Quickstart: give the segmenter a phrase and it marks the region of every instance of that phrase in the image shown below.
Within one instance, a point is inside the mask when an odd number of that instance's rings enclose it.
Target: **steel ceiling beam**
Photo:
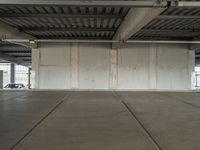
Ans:
[[[145,35],[145,33],[152,34],[150,33],[155,34],[155,33],[158,34],[170,34],[168,35],[172,34],[176,34],[174,35],[178,34],[182,34],[193,35],[197,35],[199,34],[200,36],[200,29],[181,29],[183,30],[177,29],[143,29],[138,32],[141,32]]]
[[[195,64],[196,62],[196,66],[200,66],[200,59],[196,59]]]
[[[91,15],[89,14],[62,14],[64,13],[60,14],[56,13],[40,14],[42,13],[38,14],[28,14],[24,13],[24,14],[19,13],[21,14],[15,13],[11,14],[7,13],[0,13],[0,18],[35,18],[33,17],[42,18],[42,17],[49,18],[54,18],[52,17],[59,18],[93,18],[98,19],[98,18],[102,19],[103,18],[108,18],[121,19],[124,17],[121,15],[114,14],[116,15],[110,14],[94,14],[96,15],[92,14]]]
[[[157,44],[155,43],[164,44],[200,44],[200,41],[184,41],[180,40],[182,41],[174,40],[128,40],[127,43],[153,43]]]
[[[41,43],[43,42],[50,43],[54,42],[53,43],[59,42],[57,43],[68,43],[72,42],[79,43],[118,43],[122,41],[114,40],[72,40],[56,39],[38,39],[34,41]],[[179,40],[128,40],[125,42],[123,43],[170,43],[174,44],[172,43],[188,44],[200,44],[200,41],[196,40],[197,41]],[[4,41],[26,42],[29,42],[29,39],[24,39],[20,40],[16,39],[8,39]]]
[[[103,40],[87,39],[81,39],[83,40],[77,39],[37,39],[33,41],[38,42],[44,42],[51,43],[51,42],[55,43],[59,42],[57,43],[89,43],[87,42],[92,43],[116,43],[120,41],[114,40],[105,39]],[[31,41],[28,39],[4,39],[4,41],[10,41],[8,42],[12,41],[17,42],[21,42],[25,43]]]
[[[31,64],[31,59],[23,59],[24,62],[30,62]]]
[[[14,49],[6,48],[0,48],[0,52],[1,51],[5,52],[3,51],[8,52],[18,52],[19,50],[19,54],[21,52],[26,52],[31,53],[31,49],[30,52],[28,52],[29,50],[16,49],[12,48]]]
[[[157,0],[153,0],[149,1],[143,0],[127,1],[119,0],[120,1],[109,0],[105,1],[101,0],[98,1],[94,0],[53,0],[28,0],[1,0],[0,3],[0,5],[45,5],[62,6],[107,6],[116,7],[114,6],[121,7],[165,7],[169,4],[168,3],[167,1],[160,1],[160,3],[156,3],[159,1]]]
[[[196,1],[192,0],[194,1],[190,0],[192,1],[179,1],[179,2],[178,6],[187,7],[200,7],[200,2]]]
[[[170,0],[140,0],[128,1],[118,0],[120,1],[109,0],[105,1],[101,0],[95,1],[97,0],[54,0],[56,1],[50,0],[1,0],[0,3],[0,5],[42,5],[47,6],[45,5],[52,6],[50,5],[59,6],[100,6],[119,7],[164,7],[171,6],[190,7],[200,7],[200,3],[196,1],[190,1],[184,0],[180,1]]]
[[[32,58],[28,56],[19,56],[15,57],[18,58],[22,60],[29,60],[31,63],[31,60]]]
[[[12,51],[8,51],[4,50],[3,52],[8,53],[21,53],[19,54],[24,53],[31,54],[31,51],[18,50]]]
[[[31,54],[29,53],[13,53],[15,52],[11,53],[4,52],[6,54],[14,56],[13,57],[17,56],[15,57],[20,56],[31,56]]]
[[[196,59],[197,58],[200,58],[200,54],[195,54]]]
[[[24,51],[30,51],[32,50],[25,47],[19,46],[15,45],[17,46],[3,46],[1,47],[0,45],[0,51],[6,50],[7,51],[17,51],[15,50]]]
[[[184,33],[178,33],[170,34],[162,32],[163,33],[147,33],[136,35],[137,39],[139,36],[140,38],[145,37],[152,37],[150,38],[154,37],[158,37],[156,38],[163,37],[163,38],[165,37],[168,38],[166,37],[170,38],[168,37],[172,38],[176,38],[174,37],[179,38],[192,38],[200,35],[200,33],[190,33],[192,34]]]
[[[11,55],[15,57],[31,57],[31,53],[23,52],[24,53],[20,52],[20,53],[16,51],[15,52],[9,51],[0,51],[1,52],[6,54]]]
[[[200,16],[188,15],[190,16],[184,15],[161,15],[156,18],[161,19],[200,19]]]
[[[55,27],[57,28],[43,27],[33,27],[29,28],[19,28],[19,31],[26,31],[24,32],[29,31],[92,31],[101,32],[108,31],[113,32],[117,29],[111,28],[64,28],[60,27],[60,28]]]
[[[113,40],[117,40],[122,41],[121,43],[128,40],[130,38],[135,34],[138,32],[148,24],[154,19],[162,13],[167,8],[131,8],[123,21],[118,28],[113,37]],[[112,48],[120,48],[121,46],[121,44],[117,44],[113,43],[112,46]],[[135,21],[130,21],[133,20]]]
[[[39,36],[42,38],[39,39],[32,40],[37,43],[44,42],[57,42],[61,43],[63,42],[67,43],[78,42],[76,43],[83,42],[98,43],[108,43],[119,42],[117,41],[112,40],[108,37],[99,37],[101,38],[93,37],[68,37],[64,38],[64,37],[57,39],[59,38],[43,38],[41,37],[43,36]],[[3,41],[8,42],[23,43],[29,43],[30,41],[30,39],[3,39]]]
[[[192,7],[199,7],[200,5],[200,3],[196,1],[189,1],[185,0],[177,2],[178,1],[172,0],[140,0],[128,1],[118,0],[120,1],[109,0],[105,1],[101,0],[98,1],[94,0],[54,0],[56,1],[50,0],[1,0],[0,3],[0,5],[44,5],[65,6],[100,6],[119,7],[165,7],[169,6],[169,4],[173,6]]]

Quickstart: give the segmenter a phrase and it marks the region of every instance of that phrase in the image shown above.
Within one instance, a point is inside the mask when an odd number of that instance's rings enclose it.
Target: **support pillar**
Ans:
[[[28,68],[28,89],[31,89],[31,68]]]
[[[40,72],[40,56],[41,58],[40,53],[40,49],[38,48],[36,49],[32,49],[32,75],[34,79],[32,82],[32,88],[39,89],[40,87],[39,82],[40,84],[39,72],[40,74],[39,70]]]
[[[79,47],[78,43],[71,43],[71,53],[70,51],[71,55],[71,88],[74,89],[78,89],[79,87]]]
[[[10,83],[15,83],[15,65],[16,64],[12,63],[10,65]]]
[[[3,89],[3,70],[0,70],[0,89]]]
[[[157,88],[157,53],[156,44],[149,44],[149,89],[154,90]]]
[[[195,51],[193,50],[188,50],[188,90],[190,90],[194,88],[195,86]]]
[[[118,65],[117,67],[118,63],[118,49],[113,49],[111,50],[110,51],[110,89],[117,89],[118,79]]]

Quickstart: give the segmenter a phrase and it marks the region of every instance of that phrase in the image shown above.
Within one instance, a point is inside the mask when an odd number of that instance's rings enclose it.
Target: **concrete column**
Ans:
[[[193,50],[188,50],[188,89],[191,90],[195,85],[195,71],[194,73],[195,69],[195,51]]]
[[[15,65],[16,64],[12,63],[10,65],[10,83],[15,83]]]
[[[71,88],[74,89],[78,89],[79,87],[79,44],[77,43],[71,43],[71,53],[70,51],[71,57],[70,56],[71,62]]]
[[[31,89],[31,68],[28,68],[28,89]]]
[[[0,89],[3,89],[3,70],[0,70]]]
[[[39,48],[37,49],[32,49],[32,74],[34,79],[34,83],[31,84],[33,84],[32,88],[33,87],[37,89],[39,88],[39,73],[40,59],[40,49]]]
[[[114,49],[110,50],[110,89],[117,89],[118,79],[118,49]]]
[[[156,44],[149,44],[149,89],[156,89],[157,87],[157,51]]]

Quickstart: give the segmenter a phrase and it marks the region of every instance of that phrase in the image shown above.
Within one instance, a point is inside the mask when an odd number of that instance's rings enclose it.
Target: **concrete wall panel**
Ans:
[[[39,49],[35,50],[33,61],[34,70],[36,74],[36,87],[44,89],[120,89],[134,90],[141,89],[147,89],[154,90],[158,89],[165,90],[186,90],[191,88],[191,74],[194,69],[194,53],[188,50],[187,45],[181,44],[128,44],[123,48],[111,50],[110,48],[110,44],[94,43],[50,43],[46,44],[41,44]]]
[[[166,44],[156,45],[157,53],[157,88],[160,89],[187,89],[187,83],[188,85],[187,78],[187,74],[188,64],[187,66],[188,60],[187,45],[183,45],[171,44],[172,45]]]
[[[90,44],[83,44],[79,45],[80,50],[79,71],[79,88],[82,89],[108,89],[109,87],[109,52],[108,45],[100,44],[96,44],[92,43]]]
[[[118,89],[147,89],[148,87],[148,78],[149,64],[148,66],[149,55],[148,44],[142,44],[144,45],[138,44],[134,45],[127,45],[126,48],[123,48],[119,50],[118,61]]]
[[[57,66],[68,66],[70,63],[70,44],[66,43],[44,43],[40,46],[42,47],[40,53],[41,51],[41,61],[40,65],[44,65]]]
[[[39,86],[40,84],[40,89],[69,89],[70,87],[70,73],[67,72],[66,67],[50,66],[41,66],[40,69],[40,81]]]
[[[70,52],[70,44],[64,43],[43,43],[41,44],[40,53],[39,82],[39,88],[42,89],[70,89],[71,87],[71,76],[70,72],[71,72]]]

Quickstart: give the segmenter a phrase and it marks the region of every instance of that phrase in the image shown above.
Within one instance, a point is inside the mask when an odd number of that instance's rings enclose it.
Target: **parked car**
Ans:
[[[25,86],[22,84],[10,83],[11,84],[7,84],[4,88],[5,89],[25,89]]]

